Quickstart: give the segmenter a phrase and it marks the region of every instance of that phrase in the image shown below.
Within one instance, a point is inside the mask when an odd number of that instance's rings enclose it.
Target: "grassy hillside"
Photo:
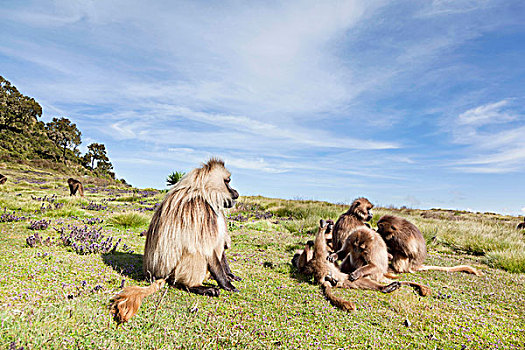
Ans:
[[[419,226],[427,240],[429,253],[428,263],[438,265],[470,264],[482,269],[484,276],[427,272],[402,277],[427,284],[434,292],[424,299],[406,287],[389,295],[363,291],[338,290],[336,294],[355,302],[358,308],[355,312],[345,313],[331,307],[311,280],[295,272],[290,263],[293,253],[311,238],[320,217],[336,219],[346,206],[310,201],[289,201],[259,197],[245,197],[228,213],[233,245],[228,253],[233,271],[244,279],[234,284],[240,289],[239,293],[222,292],[218,299],[193,295],[178,289],[170,288],[147,299],[131,322],[119,328],[111,322],[107,308],[108,299],[119,290],[122,284],[145,285],[142,273],[142,255],[145,238],[141,234],[146,228],[157,203],[163,198],[164,193],[152,190],[137,190],[94,178],[84,178],[86,197],[70,198],[65,182],[68,176],[48,170],[32,169],[21,165],[14,167],[0,164],[0,172],[9,178],[6,184],[0,186],[0,348],[31,349],[163,349],[184,348],[205,349],[228,348],[256,349],[265,348],[426,348],[455,349],[522,348],[525,344],[525,246],[524,231],[516,231],[517,218],[499,215],[438,210],[428,211],[386,208],[376,208],[373,223],[383,214],[392,213],[405,217]]]

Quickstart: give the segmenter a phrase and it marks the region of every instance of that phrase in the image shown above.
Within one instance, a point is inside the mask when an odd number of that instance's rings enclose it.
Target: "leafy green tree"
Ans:
[[[4,77],[0,76],[0,130],[9,129],[16,132],[20,132],[30,130],[42,113],[42,108],[34,99],[22,94],[7,80]]]
[[[168,176],[166,180],[168,186],[172,186],[179,182],[180,180],[185,174],[184,172],[180,172],[176,171],[178,172],[174,172],[169,175]]]
[[[66,161],[66,149],[73,147],[72,150],[75,151],[78,146],[81,142],[81,133],[76,126],[77,125],[73,123],[68,119],[63,117],[61,118],[55,118],[50,122],[46,124],[46,128],[49,138],[59,147],[63,149],[63,158],[64,164]]]
[[[95,162],[97,162],[97,168],[99,167],[99,163],[108,163],[112,166],[110,162],[106,152],[106,148],[104,144],[96,143],[92,143],[87,146],[88,152],[84,157],[84,159],[91,162],[91,168],[95,170]],[[108,168],[107,164],[101,166],[104,168]]]

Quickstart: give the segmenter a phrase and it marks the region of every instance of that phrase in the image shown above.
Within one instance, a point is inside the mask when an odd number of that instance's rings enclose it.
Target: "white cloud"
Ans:
[[[484,105],[471,109],[459,115],[457,121],[459,125],[465,125],[477,127],[489,124],[494,124],[508,122],[516,119],[516,117],[511,115],[504,111],[502,111],[502,107],[508,106],[509,102],[508,100],[503,100],[498,102]]]
[[[525,170],[525,136],[525,126],[515,122],[525,120],[519,113],[510,111],[512,107],[509,98],[498,102],[482,105],[468,110],[458,116],[452,128],[455,143],[467,146],[466,155],[453,164],[453,168],[459,171],[473,173],[499,174]]]

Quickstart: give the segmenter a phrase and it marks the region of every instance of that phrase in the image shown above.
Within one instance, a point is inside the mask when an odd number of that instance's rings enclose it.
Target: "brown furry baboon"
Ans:
[[[370,221],[372,217],[371,209],[373,208],[373,205],[367,198],[361,197],[354,200],[347,212],[346,212],[339,217],[335,225],[332,235],[333,250],[336,251],[340,250],[351,231],[359,226],[365,225],[367,221]]]
[[[154,214],[146,235],[144,259],[144,272],[147,278],[157,280],[148,290],[140,287],[129,287],[113,298],[111,307],[115,320],[120,323],[125,322],[135,314],[142,299],[146,296],[159,290],[164,282],[184,288],[192,293],[217,297],[220,291],[214,287],[201,285],[210,274],[216,280],[219,287],[229,291],[238,291],[230,281],[241,279],[231,273],[224,250],[231,245],[223,209],[232,207],[239,194],[229,185],[231,173],[224,167],[223,161],[213,158],[200,168],[195,169],[184,176],[169,192]]]
[[[291,263],[298,268],[299,272],[306,274],[313,274],[315,282],[320,283],[328,300],[335,306],[347,311],[355,310],[355,304],[336,297],[332,293],[332,287],[358,289],[364,289],[380,291],[384,293],[390,293],[397,289],[402,285],[398,282],[393,282],[388,285],[384,285],[372,280],[364,278],[353,282],[349,280],[349,276],[345,273],[341,272],[336,265],[327,260],[328,254],[326,243],[325,234],[330,225],[321,219],[319,230],[316,236],[315,242],[306,245],[304,250],[305,254],[297,253]],[[311,258],[300,259],[299,256],[305,256]]]
[[[70,196],[75,196],[78,190],[79,195],[83,197],[84,195],[83,186],[81,182],[75,179],[71,178],[70,177],[67,181],[70,191]]]
[[[385,283],[393,282],[387,278],[392,277],[388,272],[388,258],[387,247],[381,236],[375,231],[365,226],[361,226],[353,230],[347,238],[341,249],[327,257],[331,261],[335,261],[339,259],[344,259],[340,267],[341,271],[345,273],[349,273],[348,278],[352,281],[358,281],[362,278],[368,278],[374,281]],[[426,296],[431,293],[430,288],[419,283],[407,281],[398,281],[402,285],[406,285],[414,287],[422,296]]]
[[[523,222],[518,224],[516,228],[518,229],[516,230],[521,230],[525,229],[525,218],[524,216],[524,220]]]
[[[7,180],[7,177],[1,174],[0,175],[0,184],[4,184]]]
[[[427,253],[425,240],[418,228],[407,220],[403,218],[391,215],[383,215],[378,222],[378,232],[385,241],[389,251],[392,256],[391,264],[392,270],[396,273],[412,273],[418,271],[434,270],[452,272],[464,272],[477,275],[482,275],[479,271],[472,267],[467,265],[460,265],[452,267],[446,267],[423,265]]]

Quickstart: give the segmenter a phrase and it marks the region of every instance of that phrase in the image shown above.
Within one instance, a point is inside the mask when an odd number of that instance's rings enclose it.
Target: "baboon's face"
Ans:
[[[355,200],[352,204],[351,208],[353,213],[362,220],[365,221],[369,221],[372,219],[373,215],[371,211],[372,207],[373,209],[373,204],[369,202],[366,198],[360,198]]]
[[[397,229],[394,223],[389,220],[385,219],[380,219],[378,223],[377,222],[378,229],[377,227],[377,232],[385,239],[390,236],[391,239],[391,235],[393,235]]]
[[[231,178],[231,174],[225,169],[216,170],[211,178],[211,183],[209,189],[216,191],[222,192],[225,196],[224,205],[225,208],[231,208],[235,203],[235,201],[239,196],[238,192],[230,186]]]
[[[367,253],[367,235],[361,232],[357,232],[353,234],[351,244],[352,250],[353,248],[354,255],[360,256]]]

